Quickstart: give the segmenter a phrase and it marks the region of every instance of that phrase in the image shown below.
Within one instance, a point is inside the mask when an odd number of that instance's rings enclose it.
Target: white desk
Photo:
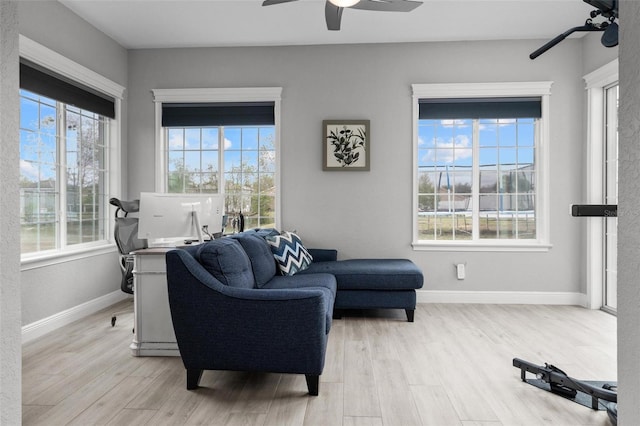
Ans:
[[[172,323],[168,299],[168,292],[167,288],[165,254],[171,248],[151,248],[134,252],[134,338],[130,346],[133,356],[180,356]]]

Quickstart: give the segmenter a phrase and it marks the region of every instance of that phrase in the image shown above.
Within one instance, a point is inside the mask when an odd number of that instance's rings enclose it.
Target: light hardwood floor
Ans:
[[[403,311],[379,311],[349,314],[333,322],[319,397],[307,396],[304,376],[205,371],[198,391],[186,391],[186,374],[179,358],[132,357],[128,349],[132,336],[132,303],[127,301],[23,346],[23,424],[28,425],[85,425],[98,424],[121,425],[335,425],[354,426],[377,425],[461,425],[465,426],[558,425],[609,425],[606,413],[594,411],[521,382],[518,369],[512,367],[512,358],[517,357],[540,364],[553,363],[573,377],[586,380],[616,380],[616,318],[603,312],[565,306],[424,304],[417,307],[415,323],[407,323]],[[130,310],[120,315],[114,329],[110,323],[111,311]]]

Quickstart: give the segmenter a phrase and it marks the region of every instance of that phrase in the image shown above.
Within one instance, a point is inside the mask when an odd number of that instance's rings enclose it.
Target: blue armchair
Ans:
[[[262,247],[264,239],[258,237],[241,242],[233,238],[217,240],[199,246],[169,251],[166,256],[169,303],[177,342],[187,374],[187,389],[197,389],[203,370],[227,370],[305,374],[310,395],[318,395],[320,376],[323,370],[328,336],[331,324],[336,288],[335,276],[328,274],[312,274],[287,277],[276,275],[274,266],[272,279],[267,279],[274,261],[268,247]],[[259,259],[257,252],[266,256]]]

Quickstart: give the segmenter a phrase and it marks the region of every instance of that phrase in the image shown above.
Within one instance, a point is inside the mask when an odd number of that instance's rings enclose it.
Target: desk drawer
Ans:
[[[149,256],[136,256],[135,259],[134,270],[134,274],[157,273],[166,273],[166,263],[164,255],[157,255],[153,256],[147,255]]]

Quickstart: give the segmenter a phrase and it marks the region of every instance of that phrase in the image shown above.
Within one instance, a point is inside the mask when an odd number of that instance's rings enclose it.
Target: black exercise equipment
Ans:
[[[562,41],[567,37],[575,32],[587,32],[600,31],[604,33],[601,39],[602,45],[606,47],[613,47],[618,45],[618,24],[615,22],[618,18],[618,0],[582,0],[598,9],[590,12],[590,18],[586,20],[584,25],[572,28],[559,35],[529,55],[530,59],[535,59]],[[602,22],[594,22],[593,17],[601,16],[606,19]]]
[[[558,395],[595,410],[606,410],[613,425],[617,425],[617,382],[600,382],[579,380],[568,376],[565,372],[551,364],[537,365],[517,358],[513,358],[513,366],[521,370],[521,380],[525,382]],[[527,379],[527,373],[535,374],[536,379]]]

